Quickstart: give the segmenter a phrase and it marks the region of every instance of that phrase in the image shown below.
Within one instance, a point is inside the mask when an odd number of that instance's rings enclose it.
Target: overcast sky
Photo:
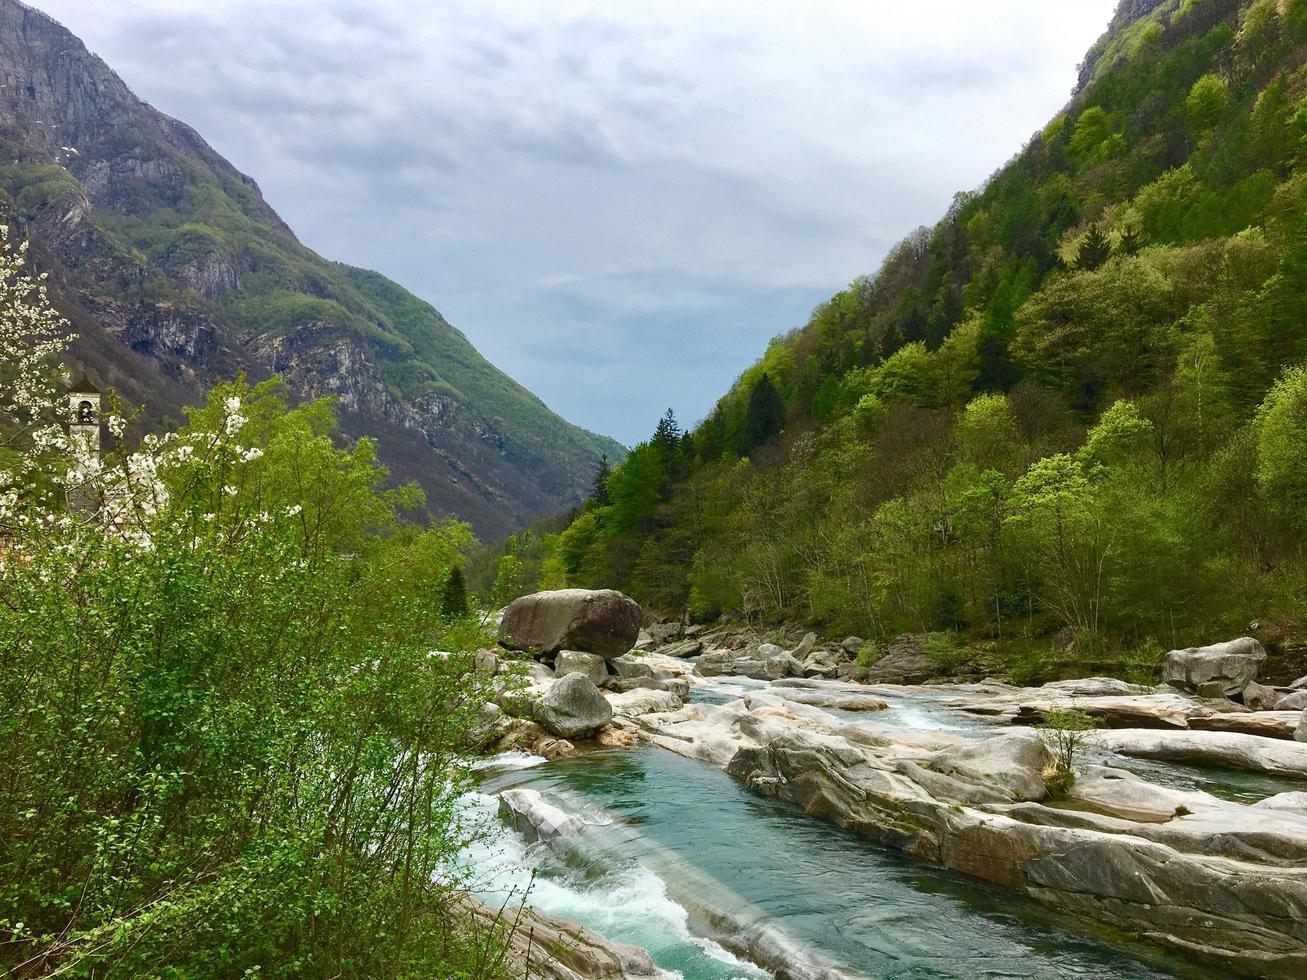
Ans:
[[[955,191],[978,186],[1066,102],[1081,57],[1106,25],[1116,0],[849,0],[845,2],[551,0],[547,2],[388,0],[31,0],[74,31],[148,102],[190,124],[259,186],[302,241],[327,257],[379,270],[434,304],[491,360],[571,420],[629,443],[645,438],[666,406],[694,423],[774,336],[804,322],[812,307],[859,274],[875,271],[887,249],[917,226],[938,220]]]

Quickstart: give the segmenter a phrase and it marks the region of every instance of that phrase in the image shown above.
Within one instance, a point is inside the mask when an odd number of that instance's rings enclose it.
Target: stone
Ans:
[[[1225,682],[1218,680],[1214,680],[1201,683],[1197,685],[1196,692],[1197,696],[1201,698],[1212,699],[1219,699],[1225,697],[1226,691],[1226,686]]]
[[[942,750],[927,764],[930,769],[968,782],[980,784],[1013,802],[1042,800],[1047,795],[1042,773],[1048,761],[1047,752],[1038,738],[1030,731],[1004,733],[976,744]]]
[[[607,696],[614,717],[633,717],[646,714],[675,711],[682,707],[682,700],[675,694],[666,690],[634,689],[627,692]]]
[[[1293,740],[1300,712],[1275,710],[1271,711],[1255,711],[1243,713],[1216,714],[1208,716],[1194,716],[1189,718],[1189,729],[1196,731],[1229,732],[1246,734],[1276,739]]]
[[[782,652],[768,658],[765,662],[766,675],[771,678],[803,677],[804,665],[787,651]]]
[[[796,660],[801,663],[807,659],[812,652],[815,646],[817,638],[815,633],[809,631],[800,642],[789,654]]]
[[[629,651],[638,639],[642,614],[639,605],[623,594],[614,590],[566,589],[537,593],[519,598],[507,606],[499,631],[499,644],[505,648],[549,655],[567,649],[597,654],[606,658],[616,657]]]
[[[527,665],[525,673],[527,678],[533,680],[552,680],[555,676],[554,670],[544,663],[532,662]]]
[[[1265,798],[1253,804],[1254,808],[1281,810],[1294,812],[1307,817],[1307,792],[1299,791],[1289,791]]]
[[[1277,708],[1281,695],[1272,688],[1254,682],[1247,683],[1242,693],[1243,703],[1254,711],[1273,710]]]
[[[558,652],[555,662],[554,671],[557,679],[573,674],[580,674],[587,677],[596,687],[603,687],[609,678],[607,663],[603,657],[593,654],[577,651],[566,650]]]
[[[1274,706],[1274,710],[1281,711],[1296,710],[1307,709],[1307,691],[1298,690],[1281,696]]]
[[[612,706],[591,680],[583,674],[573,673],[554,681],[543,696],[536,701],[535,717],[546,729],[559,738],[570,739],[592,735],[609,722],[613,714]]]
[[[499,671],[500,659],[495,652],[487,649],[478,649],[474,655],[474,665],[477,670],[493,675]]]
[[[1289,686],[1293,690],[1307,689],[1307,675],[1305,675],[1293,681]]]
[[[683,677],[656,678],[650,677],[634,677],[626,678],[611,678],[607,689],[617,693],[624,693],[639,689],[671,692],[683,701],[688,700],[690,691],[690,683],[688,679]]]
[[[1301,743],[1307,743],[1307,710],[1304,710],[1294,734],[1294,741]]]
[[[859,637],[855,636],[848,636],[839,644],[843,651],[850,657],[856,657],[864,645],[866,641]]]
[[[1254,637],[1242,637],[1237,639],[1208,646],[1169,651],[1165,657],[1164,680],[1171,685],[1193,690],[1206,683],[1220,682],[1223,694],[1238,693],[1258,676],[1267,656],[1265,649]]]
[[[939,673],[924,654],[919,637],[911,634],[904,634],[891,641],[880,658],[866,670],[865,678],[868,683],[913,685],[920,684]]]
[[[703,651],[703,642],[698,639],[688,639],[658,648],[657,652],[662,655],[677,658],[687,658],[697,656]]]
[[[608,666],[618,678],[656,677],[657,673],[651,662],[646,658],[626,654],[607,661]]]
[[[1211,731],[1168,731],[1149,729],[1117,729],[1096,732],[1093,737],[1096,746],[1128,756],[1265,773],[1296,779],[1307,779],[1307,744],[1307,731],[1303,731],[1300,741],[1267,738],[1249,734]]]
[[[704,676],[742,676],[758,679],[771,679],[772,675],[766,661],[752,657],[745,653],[728,650],[714,650],[699,656],[695,666],[695,673]]]

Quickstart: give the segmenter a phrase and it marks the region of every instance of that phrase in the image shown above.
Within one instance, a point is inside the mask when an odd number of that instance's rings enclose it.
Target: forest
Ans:
[[[1257,626],[1272,643],[1301,638],[1307,607],[1307,78],[1307,0],[1186,0],[1162,4],[1124,29],[1110,31],[1090,55],[1073,101],[978,191],[959,194],[939,225],[914,232],[892,251],[877,274],[858,279],[815,309],[805,326],[773,341],[701,423],[684,432],[672,414],[610,474],[605,466],[584,509],[518,535],[479,563],[482,579],[497,569],[518,577],[521,590],[564,584],[619,587],[649,606],[706,621],[724,615],[768,624],[799,621],[880,641],[907,630],[936,633],[940,654],[958,670],[1006,669],[1029,681],[1106,666],[1153,677],[1162,649]]]

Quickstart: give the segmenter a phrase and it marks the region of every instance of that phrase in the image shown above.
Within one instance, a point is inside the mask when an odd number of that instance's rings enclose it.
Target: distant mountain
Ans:
[[[82,335],[74,354],[95,380],[117,389],[157,424],[172,419],[209,384],[244,370],[252,379],[278,372],[299,396],[336,396],[347,433],[377,437],[383,459],[398,478],[421,483],[432,515],[458,514],[485,536],[499,535],[583,500],[601,455],[624,456],[620,444],[571,425],[491,364],[438,311],[380,274],[329,261],[303,246],[262,197],[257,185],[214,151],[195,131],[139,100],[112,70],[55,20],[17,0],[0,0],[0,218],[32,241],[37,263],[49,271],[56,299]]]

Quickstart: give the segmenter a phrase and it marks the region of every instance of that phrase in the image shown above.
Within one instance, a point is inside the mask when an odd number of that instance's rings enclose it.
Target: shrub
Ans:
[[[1099,726],[1098,720],[1078,709],[1054,709],[1047,712],[1043,722],[1036,728],[1036,732],[1048,755],[1049,761],[1043,773],[1044,782],[1051,797],[1064,796],[1076,780],[1076,767],[1084,747]]]

